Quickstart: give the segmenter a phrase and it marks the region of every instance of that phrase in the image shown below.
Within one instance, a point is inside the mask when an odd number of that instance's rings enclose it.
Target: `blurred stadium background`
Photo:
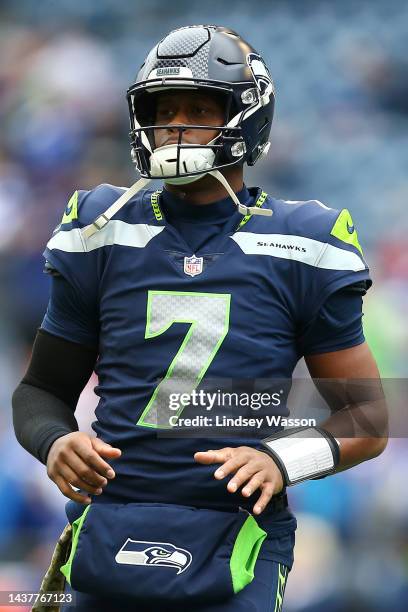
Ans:
[[[56,538],[65,523],[64,499],[41,466],[16,443],[12,426],[10,395],[25,370],[36,328],[41,322],[47,303],[49,280],[42,272],[42,251],[74,188],[90,188],[102,182],[129,186],[135,178],[129,156],[127,107],[124,95],[148,49],[170,29],[193,23],[219,23],[237,30],[262,53],[270,67],[278,91],[270,156],[248,174],[247,185],[259,184],[269,193],[288,199],[318,199],[335,208],[350,207],[375,281],[365,300],[365,332],[384,377],[406,379],[408,372],[408,253],[407,249],[408,153],[408,4],[402,0],[282,1],[240,2],[139,0],[55,1],[3,0],[0,4],[0,336],[0,358],[0,590],[18,589],[37,590]],[[286,612],[403,611],[408,610],[408,495],[406,489],[407,442],[401,438],[392,440],[382,457],[329,479],[301,485],[290,490],[291,505],[298,518],[296,561],[287,586]],[[95,405],[91,382],[83,393],[78,411],[81,428],[89,428]]]

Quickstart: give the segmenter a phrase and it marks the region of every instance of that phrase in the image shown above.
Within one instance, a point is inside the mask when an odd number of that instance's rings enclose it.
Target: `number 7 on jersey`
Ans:
[[[147,405],[139,419],[137,425],[156,428],[169,428],[169,417],[175,414],[169,410],[170,393],[191,393],[199,384],[219,349],[228,332],[231,295],[226,294],[168,291],[154,291],[148,291],[145,339],[154,338],[166,332],[173,323],[191,323],[190,327],[182,342],[178,351],[169,366],[164,378],[155,389]],[[176,415],[182,414],[183,406]]]

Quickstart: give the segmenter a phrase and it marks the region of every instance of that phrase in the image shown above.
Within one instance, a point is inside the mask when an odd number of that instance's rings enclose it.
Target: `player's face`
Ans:
[[[224,111],[221,101],[211,95],[195,91],[180,91],[164,92],[159,95],[157,99],[155,125],[167,125],[171,126],[189,125],[222,126],[224,121]],[[182,142],[193,144],[206,144],[216,137],[220,130],[213,129],[201,129],[187,128],[182,135]],[[178,143],[179,130],[172,127],[154,130],[154,135],[156,147]]]

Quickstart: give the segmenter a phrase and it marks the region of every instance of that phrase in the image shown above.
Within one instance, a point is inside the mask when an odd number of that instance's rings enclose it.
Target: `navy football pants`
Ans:
[[[75,605],[65,605],[61,607],[61,612],[115,612],[119,609],[123,612],[180,612],[181,606],[184,612],[281,612],[284,593],[289,569],[284,565],[273,561],[258,559],[255,569],[255,579],[240,592],[225,603],[202,606],[189,606],[188,601],[173,607],[165,607],[161,605],[153,608],[148,605],[131,603],[121,599],[110,600],[106,598],[73,591],[67,583],[65,593],[75,593]]]

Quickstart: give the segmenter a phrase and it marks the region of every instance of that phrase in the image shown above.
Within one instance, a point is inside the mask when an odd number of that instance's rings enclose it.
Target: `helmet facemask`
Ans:
[[[186,78],[172,80],[163,87],[163,79],[155,79],[139,83],[128,91],[128,100],[130,113],[132,158],[141,176],[149,178],[160,178],[171,184],[183,184],[195,181],[211,171],[244,163],[245,145],[242,135],[242,127],[229,125],[231,117],[235,116],[234,91],[227,85],[198,84],[191,78],[191,84],[186,84]],[[165,89],[169,91],[180,90],[202,91],[215,96],[221,101],[224,109],[223,125],[180,124],[156,124],[155,114],[157,94]],[[206,144],[183,142],[183,133],[188,130],[217,131],[217,135]],[[156,147],[155,132],[170,129],[177,132],[177,143]]]

